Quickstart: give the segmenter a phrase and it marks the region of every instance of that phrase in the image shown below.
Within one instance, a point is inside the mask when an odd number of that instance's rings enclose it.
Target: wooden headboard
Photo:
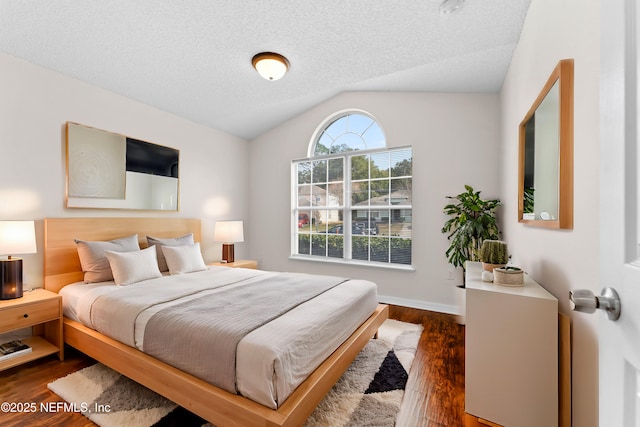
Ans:
[[[99,240],[109,240],[137,234],[141,248],[147,247],[146,236],[150,235],[154,237],[163,238],[177,237],[189,233],[193,233],[195,242],[201,241],[201,225],[199,219],[181,218],[133,218],[111,217],[94,217],[90,218],[45,218],[44,223],[44,288],[57,293],[60,289],[68,284],[83,280],[83,275],[74,239],[78,239],[94,241]]]

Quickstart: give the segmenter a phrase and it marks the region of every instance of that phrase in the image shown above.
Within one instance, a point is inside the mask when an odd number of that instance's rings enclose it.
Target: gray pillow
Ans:
[[[162,246],[175,246],[194,245],[193,233],[190,233],[180,237],[170,238],[157,238],[150,236],[146,236],[148,245],[149,246],[155,245],[157,254],[158,264],[160,271],[164,272],[169,270],[166,261],[163,251],[161,249]]]
[[[113,280],[113,274],[108,260],[105,254],[105,250],[117,252],[123,252],[136,251],[140,250],[137,233],[134,235],[109,241],[86,241],[75,239],[74,240],[77,245],[77,249],[84,275],[84,281],[88,283],[100,282]]]

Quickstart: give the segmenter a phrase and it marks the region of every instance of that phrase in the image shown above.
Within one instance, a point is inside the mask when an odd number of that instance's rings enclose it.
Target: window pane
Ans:
[[[327,235],[327,256],[335,258],[344,258],[344,237],[341,235]]]
[[[394,209],[390,209],[390,235],[393,236],[407,237],[411,238],[411,230],[412,226],[410,213],[408,218],[409,222],[407,222],[407,218],[406,214],[411,210]]]
[[[312,220],[312,211],[306,210],[299,210],[298,213],[298,233],[306,233],[310,232]]]
[[[336,210],[330,210],[326,211],[326,215],[325,222],[326,222],[328,227],[330,227],[337,224],[342,224],[343,220],[343,211],[338,209],[334,209]]]
[[[300,162],[302,163],[298,163],[297,167],[298,173],[298,184],[307,184],[311,182],[311,163],[309,162]]]
[[[338,159],[329,159],[329,182],[344,181],[344,158]]]
[[[348,115],[340,118],[334,121],[326,128],[325,132],[329,134],[334,139],[346,132],[347,130]]]
[[[311,225],[310,229],[312,233],[320,233],[325,234],[327,230],[327,220],[328,214],[326,210],[313,210],[311,218]]]
[[[371,237],[370,244],[370,261],[383,262],[389,262],[389,238],[380,237],[374,236],[376,237]]]
[[[412,262],[412,258],[411,239],[395,238],[390,238],[390,262],[393,263],[410,265]]]
[[[326,184],[318,184],[313,186],[311,190],[312,194],[311,198],[312,206],[326,206]]]
[[[314,161],[313,164],[312,183],[323,183],[327,181],[327,163],[326,159],[321,161]]]
[[[369,238],[365,236],[354,236],[352,239],[352,259],[360,260],[364,260],[369,261]]]
[[[351,180],[362,180],[369,179],[369,156],[351,156]]]
[[[411,196],[412,198],[412,193],[411,188],[412,182],[411,178],[402,178],[398,179],[391,179],[391,186],[390,203],[393,205],[411,205],[412,203]]]
[[[352,183],[352,187],[351,190],[352,194],[351,201],[352,205],[368,205],[369,193],[369,182],[358,182]]]
[[[412,182],[411,178],[397,178],[391,180],[391,192],[402,191],[410,192],[411,190],[411,184]]]
[[[399,150],[391,152],[391,173],[392,177],[412,176],[412,151],[409,149],[405,150]]]
[[[310,235],[308,234],[299,234],[298,237],[298,254],[310,255]]]
[[[298,190],[297,207],[311,207],[311,185],[298,185]]]
[[[384,178],[389,177],[390,160],[389,153],[383,153],[371,154],[371,178]]]
[[[376,219],[378,226],[378,235],[385,236],[389,236],[391,231],[390,218],[390,211],[387,209],[378,209],[377,211],[378,213]]]
[[[328,191],[326,197],[326,206],[340,206],[343,204],[344,196],[343,188],[344,188],[342,183],[335,184],[328,184]]]
[[[364,115],[358,114],[350,114],[348,117],[348,131],[353,132],[359,135],[363,135],[368,128],[371,127],[374,122],[370,117]]]
[[[314,150],[316,155],[324,155],[330,153],[330,148],[333,143],[333,139],[324,131],[316,143],[315,150]]]
[[[385,179],[383,180],[375,180],[371,182],[371,197],[370,204],[378,206],[383,205],[387,205],[390,203],[389,192],[389,180]]]
[[[386,145],[385,137],[383,132],[381,128],[376,123],[364,133],[364,137],[367,142],[367,146],[371,149],[380,148],[384,148]]]
[[[327,238],[326,234],[311,234],[311,255],[326,256],[326,238]]]

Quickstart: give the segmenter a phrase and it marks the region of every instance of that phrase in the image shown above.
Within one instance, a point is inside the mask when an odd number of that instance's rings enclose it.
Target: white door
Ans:
[[[596,313],[599,317],[599,425],[603,427],[640,426],[640,176],[640,91],[640,47],[640,21],[639,17],[640,5],[636,5],[636,0],[601,0],[602,28],[600,102],[601,106],[600,135],[601,139],[600,192],[601,214],[600,253],[601,263],[600,282],[603,287],[608,286],[617,289],[621,302],[621,317],[613,322],[603,313]]]

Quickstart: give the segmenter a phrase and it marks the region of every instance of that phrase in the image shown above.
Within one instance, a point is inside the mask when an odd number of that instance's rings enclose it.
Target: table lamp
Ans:
[[[0,300],[13,299],[18,298],[23,296],[23,270],[22,259],[14,257],[13,254],[28,254],[37,252],[34,221],[0,221],[0,255],[7,255],[6,259],[3,256],[0,260]]]
[[[232,263],[234,262],[234,242],[244,242],[243,227],[243,221],[218,221],[215,226],[214,236],[214,240],[223,243],[222,248],[222,258],[223,262]]]

